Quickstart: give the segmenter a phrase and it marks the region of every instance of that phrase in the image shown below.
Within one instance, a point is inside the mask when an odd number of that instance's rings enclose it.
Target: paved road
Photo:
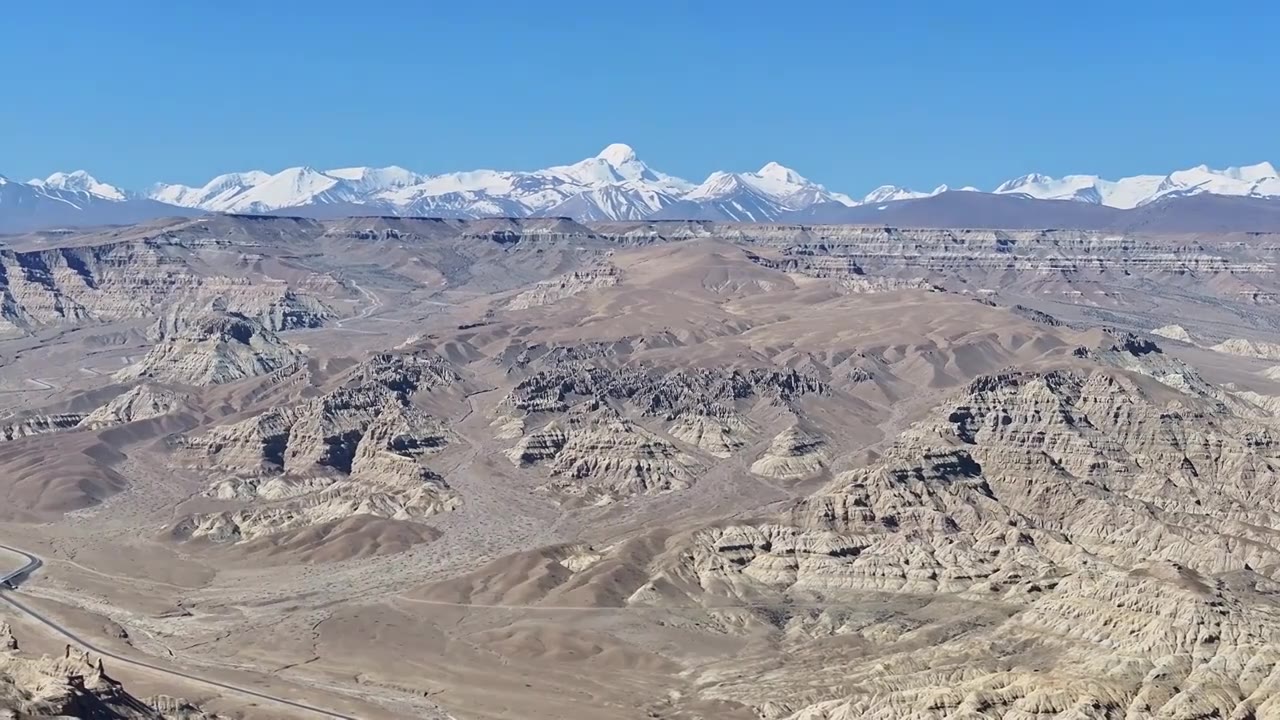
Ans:
[[[0,576],[0,587],[8,585],[16,586],[21,584],[23,580],[43,564],[39,558],[24,551],[18,549],[0,545],[0,549],[8,551],[24,558],[27,562],[23,567]]]
[[[10,588],[0,586],[0,601],[6,604],[74,644],[94,654],[131,667],[200,684],[239,695],[308,712],[321,717],[339,720],[360,720],[355,717],[260,692],[252,689],[205,678],[178,670],[163,667],[123,656],[97,646],[17,599],[17,595]],[[43,564],[37,556],[16,548],[0,545],[1,549],[26,557],[27,563],[23,568],[6,574],[3,579],[18,578],[19,583]]]

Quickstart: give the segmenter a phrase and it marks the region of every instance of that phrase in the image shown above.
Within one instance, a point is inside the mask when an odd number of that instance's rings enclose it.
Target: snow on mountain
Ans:
[[[569,216],[580,220],[697,219],[768,222],[815,207],[839,215],[839,209],[939,196],[949,188],[944,185],[926,193],[892,185],[880,186],[859,200],[831,190],[774,161],[753,172],[713,172],[700,184],[651,169],[629,145],[616,143],[579,162],[529,171],[477,170],[426,176],[401,167],[347,167],[323,171],[298,166],[272,174],[257,170],[219,175],[200,187],[160,184],[139,195],[102,182],[84,171],[57,173],[25,184],[0,179],[0,200],[10,208],[31,208],[28,217],[54,218],[61,207],[77,218],[131,216],[145,208],[152,213],[173,214],[176,208],[218,212],[297,214],[323,216],[358,213],[455,217],[534,216]],[[1110,181],[1095,175],[1050,176],[1032,173],[1000,184],[993,194],[1072,201],[1130,210],[1163,199],[1202,194],[1268,198],[1280,196],[1280,178],[1273,164],[1265,163],[1214,170],[1204,165],[1163,175],[1139,175]]]
[[[802,209],[816,203],[833,201],[852,206],[858,204],[846,195],[829,192],[822,186],[775,162],[770,162],[755,173],[742,173],[714,172],[700,185],[686,193],[681,199],[686,201],[720,203],[733,199],[735,195],[746,192],[752,196],[742,207],[754,207],[751,213],[764,212],[772,217],[783,212]],[[777,211],[765,210],[765,206],[777,206]]]
[[[1129,209],[1144,203],[1155,197],[1165,176],[1145,175],[1124,178],[1118,181],[1106,181],[1094,175],[1070,175],[1057,179],[1039,173],[1026,175],[1006,182],[995,188],[995,194],[1018,194],[1037,199],[1069,200]]]
[[[799,208],[789,207],[779,198],[760,190],[746,173],[714,172],[703,183],[676,202],[650,216],[655,219],[681,219],[747,222],[771,222]]]
[[[1032,198],[1070,200],[1104,205],[1124,209],[1135,208],[1165,197],[1209,193],[1222,195],[1263,197],[1280,196],[1280,179],[1274,166],[1264,161],[1255,165],[1214,170],[1204,165],[1163,175],[1140,175],[1109,182],[1094,175],[1069,175],[1059,179],[1039,174],[1026,175],[1001,184],[994,192],[998,194],[1018,193]]]
[[[215,177],[203,186],[197,188],[178,184],[170,185],[160,184],[154,185],[148,195],[151,199],[177,206],[217,211],[226,211],[237,196],[271,178],[270,174],[256,170],[246,172],[225,174]]]
[[[616,143],[608,146],[594,157],[586,159],[572,165],[551,167],[539,174],[562,176],[587,187],[616,184],[627,182],[669,194],[682,194],[694,188],[694,184],[686,180],[654,171],[637,157],[634,150],[628,145]]]
[[[46,229],[125,224],[131,224],[166,216],[200,214],[193,211],[130,195],[93,180],[90,176],[74,177],[76,173],[56,174],[49,179],[25,183],[11,181],[0,175],[0,234]]]
[[[825,187],[802,176],[795,171],[776,162],[769,162],[755,173],[742,174],[744,178],[758,190],[766,195],[777,198],[787,206],[793,208],[802,208],[816,203],[833,201],[850,206],[857,205],[856,201],[844,194],[828,191]]]
[[[121,189],[98,180],[84,170],[78,170],[70,173],[56,172],[42,180],[38,179],[31,180],[26,184],[55,191],[80,192],[109,200],[120,201],[127,199],[128,194]]]
[[[376,190],[395,186],[397,168],[374,169],[368,168],[351,168],[337,171],[346,174],[350,178],[338,177],[307,167],[293,167],[272,175],[259,171],[221,175],[199,188],[177,185],[161,185],[154,187],[149,197],[155,200],[181,206],[219,212],[264,213],[289,208],[345,202],[359,202]]]
[[[529,214],[528,208],[515,200],[499,195],[493,195],[480,191],[455,191],[441,193],[423,194],[398,202],[388,202],[394,213],[407,216],[444,217],[451,218],[514,217],[521,217]]]
[[[360,193],[345,180],[331,176],[309,167],[293,167],[280,172],[236,196],[226,210],[234,212],[258,213],[296,207],[358,201]]]
[[[1166,179],[1168,184],[1162,185],[1161,195],[1175,194],[1182,195],[1204,193],[1262,197],[1280,195],[1280,179],[1275,168],[1271,163],[1265,162],[1250,166],[1231,167],[1221,170],[1213,170],[1204,165],[1172,173]]]
[[[571,196],[560,203],[537,213],[546,217],[569,217],[582,221],[633,220],[644,219],[676,202],[677,197],[637,183],[620,183],[606,185]]]
[[[389,166],[384,168],[362,167],[342,168],[323,171],[325,175],[345,181],[355,191],[363,193],[371,193],[412,186],[424,181],[427,177],[398,166]]]
[[[948,186],[944,184],[929,192],[916,191],[892,185],[883,185],[868,193],[863,199],[861,204],[871,204],[936,196],[949,190]],[[967,192],[973,188],[961,188]]]

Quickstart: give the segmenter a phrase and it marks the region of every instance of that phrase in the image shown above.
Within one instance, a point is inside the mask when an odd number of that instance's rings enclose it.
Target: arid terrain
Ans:
[[[323,718],[852,720],[856,718],[1280,718],[1280,235],[1014,231],[714,223],[211,216],[105,229],[0,236],[0,576],[18,570],[0,604],[0,717]]]

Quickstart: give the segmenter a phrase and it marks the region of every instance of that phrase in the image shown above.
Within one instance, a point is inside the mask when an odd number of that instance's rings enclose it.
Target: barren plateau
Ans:
[[[1115,233],[654,222],[582,224],[562,219],[458,220],[210,216],[96,230],[0,236],[0,576],[15,570],[0,598],[0,717],[213,718],[329,718],[851,720],[855,718],[1280,718],[1280,235]]]

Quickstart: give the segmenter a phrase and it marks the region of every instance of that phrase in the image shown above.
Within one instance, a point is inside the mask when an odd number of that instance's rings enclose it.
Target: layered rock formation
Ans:
[[[799,720],[964,716],[977,717],[1261,717],[1275,708],[1277,614],[1261,594],[1276,586],[1269,577],[1280,556],[1275,536],[1280,510],[1268,489],[1280,473],[1280,443],[1269,413],[1255,413],[1214,387],[1168,372],[1172,362],[1158,352],[1136,353],[1122,341],[1097,353],[1106,365],[1079,364],[981,377],[903,434],[871,465],[850,470],[773,522],[708,528],[655,560],[656,575],[632,594],[631,603],[656,604],[726,596],[760,602],[823,600],[818,612],[801,613],[785,625],[794,652],[825,634],[858,634],[869,658],[831,665],[804,684],[786,671],[763,684],[726,678],[727,669],[707,668],[708,693],[753,703],[765,717]],[[903,631],[859,624],[846,616],[838,599],[884,593],[950,595],[971,603],[995,601],[1011,608],[1008,619],[994,618],[951,641],[909,644]],[[1150,367],[1142,374],[1116,369],[1114,353]],[[850,688],[827,700],[804,685]]]
[[[78,428],[97,429],[159,417],[175,411],[183,404],[184,394],[163,387],[147,383],[142,383],[123,393],[87,415],[78,424]]]
[[[74,413],[62,413],[51,415],[33,415],[25,418],[0,425],[0,441],[9,440],[60,431],[76,427],[84,420],[85,416]]]
[[[560,495],[593,504],[606,504],[632,495],[661,493],[685,488],[692,482],[696,461],[665,441],[622,417],[607,404],[587,402],[573,407],[562,420],[553,421],[521,438],[507,454],[513,463],[544,466],[551,476],[547,489]]]
[[[759,433],[748,415],[757,403],[773,404],[782,410],[803,395],[828,393],[828,386],[816,377],[797,371],[754,368],[744,370],[611,368],[601,363],[603,347],[576,346],[547,349],[537,357],[517,357],[518,368],[544,368],[532,371],[512,389],[503,404],[504,415],[495,422],[500,437],[521,436],[507,456],[516,464],[544,467],[553,478],[547,487],[562,495],[584,498],[593,503],[611,502],[630,495],[672,491],[687,487],[701,463],[637,421],[648,421],[670,437],[717,460],[730,457]]]
[[[460,378],[447,362],[437,356],[384,354],[361,364],[352,371],[347,385],[299,405],[273,409],[232,425],[218,427],[199,436],[182,440],[186,454],[201,465],[231,472],[232,476],[216,483],[206,494],[210,497],[247,503],[245,508],[190,516],[176,528],[178,536],[235,542],[363,515],[399,520],[419,520],[457,507],[462,499],[422,462],[448,445],[454,437],[444,424],[414,405],[413,396],[457,383]]]
[[[157,237],[33,251],[0,250],[0,331],[7,327],[10,333],[32,330],[44,326],[158,317],[166,324],[182,323],[182,317],[211,307],[252,317],[275,330],[320,326],[336,314],[318,298],[297,291],[282,282],[265,281],[245,275],[226,275],[204,271],[187,253],[194,245],[183,246],[162,234]]]
[[[198,386],[223,384],[266,374],[302,362],[303,354],[251,318],[230,314],[210,314],[184,325],[162,339],[139,361],[115,374],[115,379],[125,381],[146,378],[161,382]]]
[[[793,425],[775,437],[765,452],[760,455],[751,466],[751,473],[782,480],[793,480],[811,476],[824,469],[828,461],[825,443],[822,438],[798,425]]]
[[[507,306],[510,310],[519,310],[553,303],[591,289],[610,287],[618,283],[620,274],[617,268],[606,264],[601,266],[573,272],[563,276],[540,282],[511,299]]]

